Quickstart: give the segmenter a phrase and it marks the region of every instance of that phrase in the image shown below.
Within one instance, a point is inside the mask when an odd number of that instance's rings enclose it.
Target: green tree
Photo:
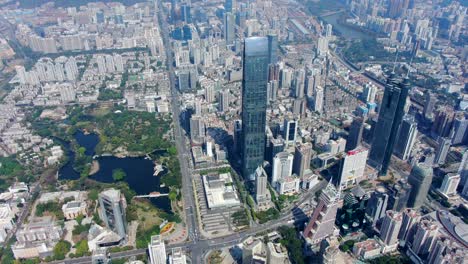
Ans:
[[[175,201],[177,198],[177,192],[175,190],[171,190],[169,193],[169,198],[171,201]]]
[[[54,255],[54,259],[58,260],[62,260],[65,259],[66,255],[70,250],[71,246],[70,242],[64,240],[60,240],[55,246],[53,250]]]
[[[89,252],[88,241],[86,239],[79,241],[76,245],[76,252],[75,256],[80,257],[88,254]]]
[[[124,180],[125,176],[126,178],[126,172],[121,169],[115,169],[114,171],[113,169],[112,176],[115,181],[120,181]]]

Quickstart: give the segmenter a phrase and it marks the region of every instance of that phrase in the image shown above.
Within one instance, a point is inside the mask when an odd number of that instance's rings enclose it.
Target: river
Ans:
[[[120,158],[113,156],[101,156],[96,158],[99,163],[99,170],[88,178],[105,183],[111,183],[115,181],[112,177],[112,172],[116,169],[122,169],[126,174],[124,181],[128,183],[129,187],[139,195],[149,194],[151,192],[157,191],[163,193],[170,191],[166,187],[160,188],[160,176],[153,176],[154,170],[154,165],[152,161],[143,157],[132,157]],[[59,180],[74,180],[79,179],[80,175],[73,168],[72,162],[75,158],[75,154],[71,147],[69,142],[64,141],[57,139],[62,143],[69,161],[59,169]],[[99,142],[99,135],[92,133],[86,134],[81,131],[77,131],[74,136],[79,145],[86,148],[85,154],[91,156],[95,155],[95,148]],[[166,196],[155,198],[149,198],[156,207],[163,210],[168,213],[171,213],[170,199]],[[168,172],[165,170],[159,174],[163,175]],[[161,152],[152,154],[161,155]]]
[[[337,32],[343,37],[349,40],[354,39],[368,39],[374,37],[371,35],[366,33],[359,30],[355,29],[351,26],[343,25],[343,24],[339,22],[340,18],[341,18],[347,14],[344,12],[340,12],[327,16],[320,16],[319,18],[327,23],[332,25],[333,26],[333,30]]]

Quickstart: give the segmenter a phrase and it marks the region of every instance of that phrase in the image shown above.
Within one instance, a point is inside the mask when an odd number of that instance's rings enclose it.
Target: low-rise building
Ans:
[[[222,173],[220,174],[211,174],[203,176],[203,184],[206,198],[208,205],[209,209],[224,207],[232,207],[240,205],[240,201],[236,190],[233,183],[232,178],[230,173]]]
[[[267,257],[268,263],[273,264],[286,264],[290,263],[288,256],[288,252],[286,248],[279,243],[276,243],[268,242],[267,247]]]
[[[288,195],[297,193],[299,190],[300,183],[300,179],[292,175],[293,176],[289,176],[279,179],[277,182],[277,190],[280,195]]]
[[[94,251],[99,249],[101,248],[119,245],[119,243],[124,239],[116,233],[108,229],[95,224],[91,226],[91,227],[88,234],[88,247],[90,251]]]
[[[74,219],[81,214],[82,215],[86,215],[87,211],[86,210],[86,203],[81,201],[72,201],[62,205],[62,210],[65,218],[69,220],[70,219]]]
[[[354,244],[353,250],[353,254],[357,257],[361,258],[362,259],[367,259],[375,257],[381,254],[381,245],[374,239],[367,239],[367,240],[359,242]]]

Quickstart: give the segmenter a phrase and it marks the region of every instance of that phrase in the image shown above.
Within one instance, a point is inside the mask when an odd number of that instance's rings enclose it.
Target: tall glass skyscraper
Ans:
[[[374,133],[371,150],[369,156],[369,163],[379,170],[379,175],[386,175],[387,173],[400,124],[404,115],[404,109],[409,90],[409,82],[407,78],[402,82],[398,83],[392,74],[388,79],[385,89],[383,98],[380,107],[378,121]]]
[[[265,37],[253,37],[245,39],[244,44],[243,69],[242,92],[242,131],[243,135],[242,144],[242,174],[245,179],[254,180],[256,168],[262,165],[264,159],[265,143],[266,116],[267,98],[268,64],[269,60],[268,53],[268,39]]]

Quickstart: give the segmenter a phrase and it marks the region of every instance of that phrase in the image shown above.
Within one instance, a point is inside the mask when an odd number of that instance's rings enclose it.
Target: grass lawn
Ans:
[[[145,230],[149,229],[155,225],[159,225],[161,224],[163,220],[158,216],[158,211],[153,205],[148,202],[144,201],[139,201],[135,200],[131,203],[135,203],[137,208],[137,212],[139,224],[139,229]]]

